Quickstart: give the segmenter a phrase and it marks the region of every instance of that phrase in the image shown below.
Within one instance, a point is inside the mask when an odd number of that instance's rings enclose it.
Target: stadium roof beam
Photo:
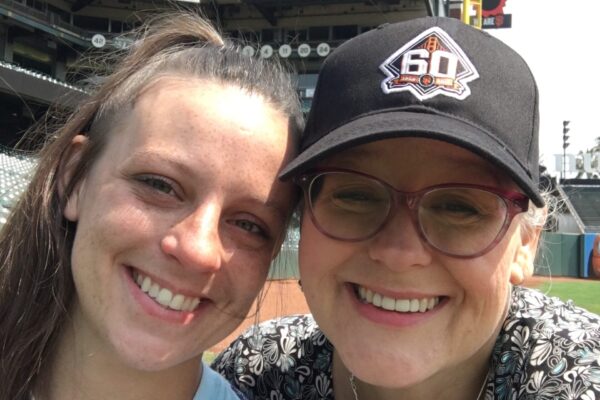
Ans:
[[[254,0],[250,0],[247,4],[252,4],[256,9],[267,21],[272,26],[276,26],[277,24],[277,18],[275,17],[274,8],[266,5],[260,4],[260,1]]]
[[[79,11],[89,5],[94,1],[92,0],[76,0],[71,7],[71,12],[75,12]]]
[[[59,83],[49,77],[34,73],[26,73],[20,70],[9,68],[5,65],[0,65],[0,92],[18,96],[44,104],[58,104],[64,107],[71,108],[77,105],[87,94],[80,91]]]
[[[426,7],[429,15],[438,16],[447,16],[448,7],[451,0],[425,0]]]
[[[73,26],[65,27],[61,25],[51,23],[51,22],[45,19],[41,19],[37,16],[31,15],[26,7],[17,3],[11,3],[9,8],[6,4],[0,4],[0,15],[15,21],[23,26],[40,30],[50,34],[59,39],[67,40],[78,45],[86,47],[90,47],[90,42],[88,38],[82,35],[85,33]]]
[[[300,7],[314,5],[331,5],[357,3],[363,3],[365,0],[246,0],[246,3],[255,5],[256,6],[270,7],[274,8],[277,6],[289,6]]]

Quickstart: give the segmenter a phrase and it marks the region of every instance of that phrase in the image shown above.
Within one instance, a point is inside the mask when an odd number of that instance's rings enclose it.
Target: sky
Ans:
[[[536,79],[540,94],[540,160],[548,169],[552,175],[556,175],[554,154],[563,154],[562,139],[563,120],[570,120],[569,145],[567,153],[576,154],[580,150],[584,151],[595,145],[595,138],[600,137],[600,98],[594,96],[600,93],[600,48],[598,44],[598,22],[600,18],[600,0],[506,0],[504,14],[512,14],[512,27],[503,29],[491,29],[487,31],[503,41],[517,51],[529,65]]]

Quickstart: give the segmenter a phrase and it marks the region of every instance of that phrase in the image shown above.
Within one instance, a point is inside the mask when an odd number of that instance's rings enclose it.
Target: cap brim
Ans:
[[[538,190],[538,184],[527,172],[526,166],[521,165],[503,144],[497,141],[494,136],[473,125],[444,115],[395,110],[365,116],[335,129],[307,148],[283,169],[279,176],[283,180],[309,169],[319,161],[331,154],[355,146],[383,139],[403,137],[420,137],[440,140],[457,145],[475,153],[506,171],[509,175],[533,202],[538,207],[544,207],[544,201]]]

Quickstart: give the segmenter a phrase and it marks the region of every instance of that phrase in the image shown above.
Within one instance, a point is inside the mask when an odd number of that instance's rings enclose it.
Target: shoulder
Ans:
[[[285,399],[310,398],[307,392],[317,390],[326,394],[331,387],[331,367],[332,347],[310,315],[293,315],[264,322],[247,330],[216,358],[212,367],[251,399],[276,398]],[[316,388],[316,380],[320,381],[320,387]]]
[[[246,398],[243,394],[233,387],[220,375],[213,370],[207,365],[203,363],[203,371],[201,381],[193,400],[246,400]]]
[[[492,362],[496,381],[501,387],[497,391],[517,392],[518,398],[536,395],[536,399],[572,398],[577,399],[598,399],[600,394],[600,317],[576,306],[570,301],[564,302],[557,298],[547,296],[536,290],[524,288],[514,288],[509,312],[496,343]]]
[[[513,289],[512,299],[507,319],[504,325],[504,330],[509,331],[516,329],[527,329],[532,335],[532,339],[542,339],[561,337],[567,337],[577,344],[591,344],[598,340],[600,333],[600,316],[578,307],[570,300],[565,302],[556,297],[550,297],[534,289],[518,287]]]

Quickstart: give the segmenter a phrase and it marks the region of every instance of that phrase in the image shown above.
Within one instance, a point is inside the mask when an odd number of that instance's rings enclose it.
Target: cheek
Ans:
[[[324,307],[337,299],[344,288],[342,284],[345,271],[351,266],[360,255],[355,244],[336,241],[325,236],[317,229],[309,218],[304,217],[302,223],[298,255],[299,270],[304,294],[312,310]]]
[[[481,318],[493,320],[495,324],[497,319],[502,317],[510,289],[510,270],[512,258],[511,248],[513,249],[510,239],[502,242],[490,252],[473,260],[459,261],[448,269],[464,294],[464,304]]]
[[[223,268],[225,269],[228,283],[224,283],[226,291],[228,286],[233,291],[232,295],[234,295],[243,303],[248,305],[255,299],[266,280],[271,263],[271,256],[244,253],[241,253],[234,259],[227,263]]]
[[[305,214],[302,219],[301,224],[301,231],[298,247],[298,262],[300,275],[303,281],[308,281],[315,278],[319,271],[323,271],[318,254],[323,251],[319,246],[319,240],[322,244],[323,237],[314,226],[305,211]]]

